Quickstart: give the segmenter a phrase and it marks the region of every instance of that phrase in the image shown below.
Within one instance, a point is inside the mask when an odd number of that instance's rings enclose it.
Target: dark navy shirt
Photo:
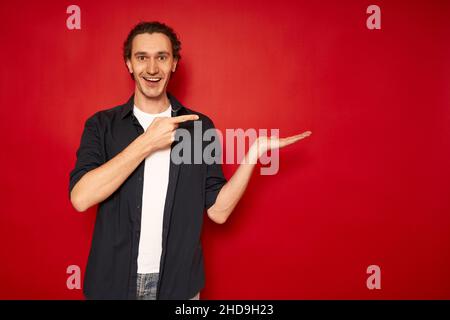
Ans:
[[[194,121],[188,121],[178,125],[190,132],[191,137],[201,141],[190,140],[192,162],[177,164],[170,161],[169,179],[163,217],[162,249],[157,294],[157,299],[189,299],[196,295],[204,286],[204,263],[200,237],[205,210],[213,205],[220,190],[227,181],[224,177],[220,163],[205,162],[203,156],[199,164],[194,163],[194,143],[200,144],[203,150],[212,143],[221,143],[217,137],[211,141],[203,141],[200,135],[194,135]],[[145,160],[139,165],[117,190],[98,205],[97,213],[93,236],[84,279],[83,291],[87,299],[136,299],[137,261],[140,235],[144,169]],[[84,174],[110,160],[124,149],[144,131],[133,113],[134,95],[126,104],[97,112],[86,121],[77,155],[75,167],[70,173],[69,193]],[[207,116],[184,107],[175,97],[167,93],[172,107],[172,116],[191,114],[197,114],[203,131],[214,128],[214,124]],[[172,143],[171,154],[176,145],[182,140]]]

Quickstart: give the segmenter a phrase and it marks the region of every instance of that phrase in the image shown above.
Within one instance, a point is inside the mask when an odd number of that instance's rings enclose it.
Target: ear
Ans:
[[[129,71],[129,73],[133,73],[132,64],[131,66],[131,61],[128,59],[127,58],[126,64]]]
[[[178,61],[178,59],[174,59],[173,65],[172,68],[172,72],[175,72],[176,70],[177,65]]]

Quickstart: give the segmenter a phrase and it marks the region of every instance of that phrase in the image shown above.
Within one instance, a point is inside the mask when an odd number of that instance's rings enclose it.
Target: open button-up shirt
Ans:
[[[202,157],[200,165],[193,162],[177,164],[170,161],[169,177],[163,217],[162,249],[157,294],[157,299],[189,299],[196,295],[204,286],[204,265],[200,236],[205,210],[213,205],[220,190],[227,181],[224,177],[220,163],[207,164]],[[83,292],[88,299],[136,299],[137,261],[140,235],[144,169],[145,160],[139,165],[117,190],[98,205],[97,213],[93,236],[84,279]],[[124,149],[144,131],[133,113],[134,95],[126,104],[97,112],[86,121],[77,155],[75,167],[70,173],[69,193],[84,174],[110,160]],[[168,93],[173,117],[188,114],[197,114],[203,131],[214,128],[214,124],[207,116],[184,107],[175,97]],[[193,141],[200,136],[194,134],[194,121],[187,121],[178,126],[188,130],[192,138],[190,142],[192,158],[194,153],[194,143],[200,143],[203,151],[210,141]],[[181,141],[175,141],[171,147],[171,151]],[[212,143],[220,143],[216,136]]]

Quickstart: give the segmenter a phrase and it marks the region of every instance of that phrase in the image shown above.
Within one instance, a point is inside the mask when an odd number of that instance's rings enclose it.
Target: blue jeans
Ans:
[[[137,276],[137,300],[156,300],[156,293],[158,282],[159,277],[159,273],[148,273],[144,274],[138,273]],[[200,293],[196,293],[198,294],[189,300],[199,300]]]

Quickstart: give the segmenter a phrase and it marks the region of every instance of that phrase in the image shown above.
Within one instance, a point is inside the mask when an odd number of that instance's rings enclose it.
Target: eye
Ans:
[[[137,59],[139,61],[145,61],[146,57],[144,56],[138,56]]]
[[[161,61],[162,61],[166,60],[166,56],[160,56],[157,58]]]

